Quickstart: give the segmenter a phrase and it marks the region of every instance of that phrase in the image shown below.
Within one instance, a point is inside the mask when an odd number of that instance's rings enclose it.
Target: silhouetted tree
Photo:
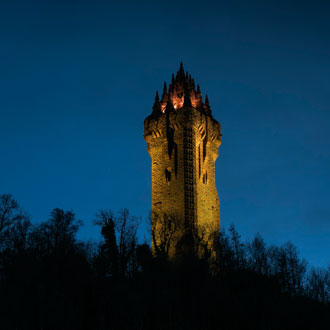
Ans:
[[[149,220],[151,224],[151,231],[152,239],[153,251],[158,258],[167,259],[169,255],[170,249],[175,249],[176,240],[176,236],[182,229],[180,225],[180,221],[177,215],[173,214],[158,214],[154,211],[152,215],[153,216],[149,215]]]
[[[231,245],[230,240],[230,239],[223,228],[220,232],[216,241],[216,262],[218,270],[218,271],[222,272],[233,268],[235,263],[234,256],[234,252]]]
[[[8,249],[12,251],[15,250],[21,250],[25,248],[26,240],[26,236],[28,232],[30,225],[30,219],[20,207],[12,195],[8,194],[0,195],[0,252]]]
[[[119,260],[119,269],[122,276],[128,275],[131,276],[136,270],[136,266],[135,249],[137,245],[137,231],[139,224],[139,220],[135,217],[130,215],[128,209],[123,209],[119,212],[119,216],[114,218],[115,229],[117,233],[118,240]]]
[[[18,261],[18,259],[22,259],[24,256],[27,244],[27,239],[31,225],[29,217],[20,207],[16,200],[9,194],[0,195],[0,278],[5,276],[6,272],[8,276],[9,267],[14,268]]]
[[[6,197],[0,208],[0,217],[6,220],[6,226],[2,227],[2,241],[1,258],[6,261],[6,276],[0,276],[0,329],[23,329],[69,329],[73,330],[106,329],[168,329],[215,330],[221,328],[232,330],[237,329],[272,330],[293,329],[323,329],[330,323],[329,284],[330,265],[328,269],[312,268],[306,277],[306,262],[300,259],[296,248],[290,243],[277,247],[268,247],[259,233],[249,243],[243,243],[239,234],[233,226],[227,232],[213,233],[208,227],[186,228],[181,254],[169,260],[167,256],[178,235],[182,233],[177,217],[160,218],[160,222],[166,220],[162,229],[158,228],[152,233],[152,239],[156,241],[153,255],[148,243],[138,244],[137,239],[138,219],[130,216],[127,209],[115,214],[108,210],[99,211],[94,222],[100,226],[103,241],[99,244],[91,242],[84,243],[77,239],[77,233],[82,223],[74,217],[73,212],[54,208],[47,222],[28,227],[28,218],[14,216],[25,213]],[[170,233],[162,232],[166,227]]]
[[[152,265],[152,261],[153,255],[152,257],[152,252],[149,245],[145,243],[141,244],[136,247],[136,257],[138,268],[142,271],[149,271]]]
[[[271,258],[273,273],[277,279],[282,289],[287,292],[289,296],[293,296],[298,294],[302,294],[303,292],[304,277],[306,272],[307,266],[307,262],[304,260],[300,260],[297,248],[290,242],[288,242],[279,248],[277,247],[271,247]]]
[[[131,276],[137,270],[136,257],[135,253],[137,244],[137,232],[140,220],[134,216],[130,216],[128,209],[121,209],[116,217],[111,210],[102,210],[97,213],[97,218],[95,223],[101,226],[102,230],[102,235],[105,240],[104,244],[101,247],[101,254],[103,248],[104,253],[108,253],[107,260],[109,267],[112,263],[112,271],[118,270],[118,274],[122,277],[127,276]],[[105,254],[103,254],[104,258]]]
[[[82,225],[82,221],[75,219],[75,214],[71,211],[65,211],[56,207],[50,214],[50,218],[48,221],[35,226],[31,234],[30,243],[32,248],[37,248],[40,252],[43,250],[49,254],[69,254],[77,242],[76,237],[78,230]]]
[[[259,274],[265,275],[269,275],[270,269],[270,263],[269,256],[270,252],[266,245],[266,244],[264,240],[259,233],[257,233],[251,242],[247,244],[248,259],[248,263],[250,268],[251,269]]]
[[[235,266],[237,269],[241,269],[245,268],[246,264],[246,252],[244,244],[241,241],[241,236],[236,230],[233,224],[229,227],[231,246],[232,244],[232,250],[234,254],[234,262]]]
[[[109,210],[101,210],[96,214],[96,218],[94,223],[101,226],[101,233],[103,237],[104,241],[100,246],[99,255],[97,259],[97,267],[100,272],[105,276],[115,277],[118,275],[119,257],[118,249],[116,239],[115,229],[114,218],[113,212]]]
[[[328,269],[312,267],[308,275],[307,282],[307,286],[306,290],[308,295],[313,299],[321,303],[330,303],[330,264]]]
[[[207,260],[210,262],[215,258],[216,248],[216,243],[218,239],[219,233],[213,230],[212,226],[205,224],[200,224],[195,226],[191,229],[193,238],[193,245],[194,255],[199,257],[200,259]]]

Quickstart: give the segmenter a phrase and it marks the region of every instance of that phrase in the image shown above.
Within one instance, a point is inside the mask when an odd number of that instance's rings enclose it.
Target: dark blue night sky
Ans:
[[[233,222],[245,240],[259,231],[268,243],[281,244],[290,239],[310,263],[316,266],[326,266],[330,259],[330,7],[329,1],[144,1],[26,1],[2,0],[0,14],[0,124],[0,193],[11,193],[31,215],[34,222],[45,221],[54,207],[73,210],[85,224],[79,237],[98,239],[100,230],[92,225],[95,212],[106,207],[116,210],[126,207],[135,215],[146,219],[151,206],[151,163],[143,136],[143,120],[151,111],[156,89],[161,90],[164,80],[169,81],[172,73],[178,70],[180,60],[209,97],[214,116],[222,124],[223,142],[216,165],[216,176],[220,199],[221,224],[226,227]]]

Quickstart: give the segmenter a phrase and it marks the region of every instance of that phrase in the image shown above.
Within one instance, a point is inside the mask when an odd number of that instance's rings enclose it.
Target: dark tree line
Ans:
[[[330,266],[326,269],[308,267],[307,262],[300,258],[296,247],[289,242],[279,247],[268,245],[258,233],[250,242],[243,242],[233,225],[226,231],[209,235],[207,230],[193,231],[189,238],[197,248],[172,259],[168,258],[169,248],[179,226],[175,216],[165,216],[162,220],[168,227],[164,233],[161,227],[152,228],[151,237],[154,243],[154,255],[148,244],[139,242],[137,232],[140,220],[130,215],[128,210],[123,210],[116,214],[109,210],[99,211],[95,217],[95,225],[99,226],[102,237],[101,243],[78,241],[77,233],[82,224],[71,211],[53,209],[47,221],[34,225],[12,196],[0,194],[0,329],[174,329],[325,329],[330,323]]]

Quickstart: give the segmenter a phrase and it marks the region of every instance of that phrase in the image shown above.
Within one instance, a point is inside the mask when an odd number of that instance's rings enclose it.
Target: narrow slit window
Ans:
[[[201,154],[200,156],[201,151],[200,144],[198,146],[198,161],[199,175],[199,179],[201,176]]]
[[[204,171],[203,174],[203,183],[206,184],[207,184],[207,171]]]
[[[167,168],[166,170],[165,168],[165,178],[167,183],[169,183],[171,180],[171,169]]]

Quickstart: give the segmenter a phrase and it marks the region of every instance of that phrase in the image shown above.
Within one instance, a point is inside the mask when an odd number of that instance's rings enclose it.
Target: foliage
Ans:
[[[77,233],[83,222],[77,220],[73,212],[56,209],[52,211],[48,220],[32,227],[24,212],[11,195],[1,195],[0,200],[1,238],[0,261],[0,329],[193,329],[323,329],[330,321],[330,269],[308,268],[306,261],[300,258],[296,247],[290,241],[279,247],[267,245],[259,233],[250,241],[244,243],[234,226],[230,226],[228,232],[212,233],[206,228],[191,228],[182,247],[193,243],[193,248],[170,259],[169,253],[179,226],[175,217],[169,216],[159,220],[167,222],[170,234],[162,232],[160,228],[154,227],[153,237],[160,235],[153,255],[147,243],[139,244],[137,237],[139,221],[125,209],[116,214],[110,210],[101,210],[96,215],[94,223],[100,227],[102,241],[97,245],[91,242],[82,242],[77,239]]]

